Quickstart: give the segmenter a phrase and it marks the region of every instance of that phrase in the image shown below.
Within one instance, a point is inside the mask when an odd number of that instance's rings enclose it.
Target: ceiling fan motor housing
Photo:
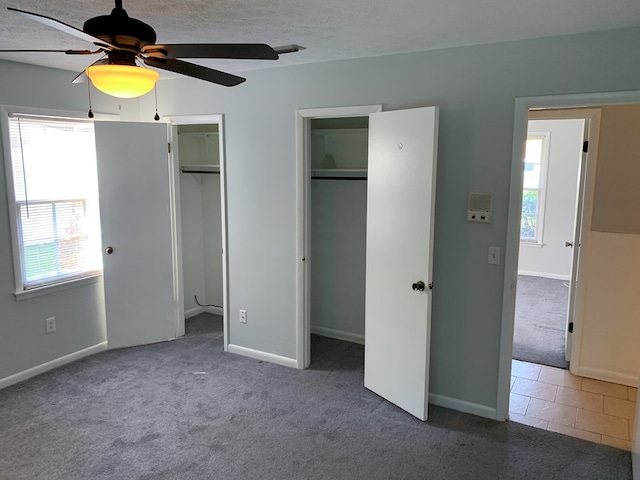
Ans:
[[[132,49],[139,52],[142,47],[148,44],[155,44],[156,40],[156,32],[151,26],[139,20],[129,17],[125,10],[117,4],[110,15],[105,15],[92,18],[86,21],[83,26],[83,31],[86,33],[104,40],[110,44],[122,47],[126,49]]]

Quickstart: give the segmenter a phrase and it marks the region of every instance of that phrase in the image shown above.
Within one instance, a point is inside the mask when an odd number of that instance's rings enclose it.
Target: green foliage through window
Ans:
[[[523,196],[521,220],[521,234],[520,232],[521,239],[534,240],[537,238],[537,224],[539,200],[539,191],[527,189],[523,191]]]

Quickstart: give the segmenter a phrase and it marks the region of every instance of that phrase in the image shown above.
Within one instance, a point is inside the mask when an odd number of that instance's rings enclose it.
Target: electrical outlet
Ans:
[[[246,324],[247,322],[247,311],[245,310],[240,310],[239,313],[239,320],[241,324]]]
[[[488,251],[488,263],[492,265],[500,265],[500,247],[493,246],[489,246]]]
[[[45,318],[45,322],[46,332],[47,334],[52,333],[56,331],[56,326],[55,317]]]

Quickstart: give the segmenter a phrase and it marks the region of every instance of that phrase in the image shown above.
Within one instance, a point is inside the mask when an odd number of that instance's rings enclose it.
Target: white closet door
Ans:
[[[95,127],[104,269],[104,281],[108,346],[114,348],[151,343],[176,338],[179,324],[172,224],[173,210],[171,194],[171,176],[167,142],[167,124],[155,124],[112,122],[96,122]]]
[[[431,293],[432,259],[438,114],[437,106],[407,110],[370,114],[367,213],[366,305],[365,316],[365,386],[423,421],[427,419],[428,411]]]

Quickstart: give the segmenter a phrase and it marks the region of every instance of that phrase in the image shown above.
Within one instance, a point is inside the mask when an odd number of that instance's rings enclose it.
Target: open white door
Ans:
[[[167,144],[168,133],[166,124],[155,124],[112,122],[95,122],[95,129],[102,232],[107,335],[109,349],[150,343],[176,338],[179,324],[172,224],[174,216],[170,185],[171,173]]]
[[[572,349],[572,337],[574,322],[577,283],[579,278],[579,265],[581,238],[583,206],[585,173],[587,164],[586,142],[583,152],[580,164],[580,169],[578,183],[576,206],[576,216],[574,234],[572,242],[565,245],[572,248],[572,261],[570,277],[570,282],[568,306],[565,333],[565,360],[570,362]]]
[[[369,389],[422,420],[426,420],[428,415],[431,291],[436,166],[438,117],[437,106],[407,110],[376,113],[370,115],[367,209],[366,300],[365,305],[365,387]]]

